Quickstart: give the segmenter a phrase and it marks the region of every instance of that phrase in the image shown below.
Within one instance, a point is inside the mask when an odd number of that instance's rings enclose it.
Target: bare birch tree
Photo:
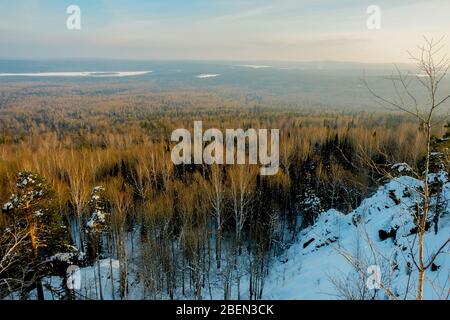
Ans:
[[[439,89],[450,68],[450,61],[447,55],[441,53],[444,47],[443,38],[436,40],[424,37],[424,44],[418,47],[419,51],[417,55],[409,53],[411,60],[415,63],[420,75],[405,74],[396,66],[396,74],[391,79],[395,94],[395,98],[386,98],[375,92],[368,84],[366,80],[364,80],[366,86],[378,103],[389,109],[403,112],[417,119],[425,139],[425,160],[423,172],[415,172],[416,176],[423,182],[423,190],[418,190],[418,198],[416,218],[418,240],[417,257],[413,252],[413,261],[418,271],[417,299],[422,301],[423,295],[425,274],[436,258],[449,243],[450,238],[430,257],[425,257],[424,250],[424,242],[430,211],[430,185],[429,180],[432,136],[432,131],[440,122],[436,120],[437,115],[443,115],[442,110],[450,98],[449,92],[441,93]],[[426,102],[420,102],[420,96],[412,89],[413,79],[426,91]]]

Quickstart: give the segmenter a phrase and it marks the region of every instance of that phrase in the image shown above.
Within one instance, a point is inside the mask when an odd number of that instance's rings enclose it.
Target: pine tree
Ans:
[[[37,173],[23,171],[18,173],[14,192],[10,198],[10,202],[4,205],[4,210],[12,221],[11,229],[25,231],[29,239],[28,252],[24,252],[23,259],[23,263],[31,263],[33,272],[26,275],[28,279],[32,278],[36,280],[33,285],[36,287],[39,299],[44,299],[43,290],[41,280],[45,273],[54,271],[55,263],[50,263],[56,260],[51,258],[63,252],[71,251],[73,254],[73,247],[70,245],[68,233],[60,215],[56,210],[55,193],[51,186],[47,183],[45,179]],[[30,286],[27,290],[33,289]]]

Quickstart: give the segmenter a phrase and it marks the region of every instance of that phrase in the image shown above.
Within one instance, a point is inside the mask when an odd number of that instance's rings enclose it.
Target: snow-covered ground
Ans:
[[[417,269],[414,264],[413,256],[417,257],[417,236],[414,231],[415,227],[413,209],[417,202],[417,188],[421,185],[420,181],[408,176],[401,176],[390,181],[381,187],[370,197],[364,200],[359,207],[350,213],[344,214],[332,209],[321,214],[313,226],[303,230],[298,236],[298,240],[281,255],[272,260],[264,286],[262,299],[414,299],[417,292]],[[81,289],[77,290],[78,296],[93,299],[119,299],[119,264],[117,260],[103,259],[98,264],[80,269]],[[436,178],[444,183],[440,194],[441,210],[437,231],[432,223],[425,239],[425,257],[431,257],[446,242],[450,235],[450,209],[447,202],[450,197],[450,186],[446,172],[430,176],[430,181]],[[448,299],[450,284],[450,266],[447,245],[426,273],[424,295],[425,299]],[[136,266],[130,265],[129,276],[129,299],[155,298],[163,299],[168,298],[163,296],[152,296],[146,293],[136,271]],[[204,289],[203,298],[223,299],[223,290],[220,286],[220,275],[216,275],[216,279],[211,280],[213,287],[211,293]],[[63,280],[57,277],[49,277],[44,281],[49,287],[60,288]],[[245,299],[249,296],[246,292],[248,275],[243,270],[242,275],[241,297]],[[57,296],[47,289],[46,298],[54,300]],[[236,297],[236,288],[232,288],[232,298]]]
[[[393,294],[400,299],[414,299],[416,294],[417,274],[412,257],[412,251],[417,258],[417,236],[410,231],[415,227],[412,208],[417,202],[413,189],[421,183],[415,179],[407,176],[396,178],[380,188],[375,194],[362,202],[358,208],[349,214],[345,215],[335,210],[329,210],[321,215],[314,225],[302,231],[299,242],[289,248],[285,253],[285,263],[279,262],[275,263],[266,282],[263,298],[270,299],[303,299],[372,298],[375,294],[377,298],[394,298]],[[428,299],[448,299],[450,266],[447,246],[435,261],[436,271],[427,270],[423,296]],[[441,196],[444,201],[437,235],[432,225],[427,234],[425,240],[425,256],[430,257],[444,244],[450,235],[450,217],[448,203],[446,199],[450,199],[450,183],[445,182]],[[366,285],[372,274],[366,269],[374,265],[378,266],[381,272],[381,288],[376,291],[368,289]],[[382,240],[379,236],[385,237],[384,231],[393,236]],[[446,175],[439,178],[447,180]]]
[[[202,79],[213,78],[220,76],[220,74],[200,74],[196,76],[198,79]]]

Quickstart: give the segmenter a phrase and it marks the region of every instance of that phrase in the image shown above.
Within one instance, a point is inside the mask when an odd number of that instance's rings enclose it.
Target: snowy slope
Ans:
[[[411,209],[417,201],[415,188],[420,185],[419,180],[406,176],[396,178],[380,188],[375,194],[362,202],[358,208],[349,214],[345,215],[335,210],[330,210],[322,214],[313,226],[301,232],[300,241],[288,249],[285,254],[286,263],[276,262],[267,280],[263,299],[313,299],[384,298],[414,299],[416,294],[417,273],[412,260],[412,251],[417,257],[417,243],[413,246],[415,235],[410,233],[414,226],[414,221]],[[425,299],[446,299],[450,288],[449,276],[450,268],[447,246],[435,261],[436,271],[427,270],[424,293]],[[438,233],[435,234],[433,225],[428,231],[425,241],[425,257],[429,257],[438,250],[450,235],[450,217],[448,203],[445,199],[450,199],[450,187],[446,174],[442,173],[436,177],[445,182],[441,196],[444,201],[444,206],[439,223]],[[366,283],[370,275],[366,269],[372,265],[378,265],[381,272],[381,289],[376,291],[367,289]],[[392,237],[382,240],[379,235],[386,236],[383,232],[391,233]]]

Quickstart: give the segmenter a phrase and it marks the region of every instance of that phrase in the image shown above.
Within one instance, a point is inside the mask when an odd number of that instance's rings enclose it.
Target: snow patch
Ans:
[[[220,74],[202,74],[195,76],[200,79],[214,78],[220,76]]]

